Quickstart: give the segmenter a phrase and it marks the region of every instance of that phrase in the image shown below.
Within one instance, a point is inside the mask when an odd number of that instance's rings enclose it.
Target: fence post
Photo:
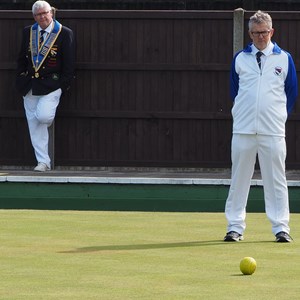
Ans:
[[[233,25],[233,55],[238,51],[242,50],[244,46],[244,9],[240,8],[238,8],[234,10]]]
[[[51,169],[54,169],[55,165],[54,158],[55,151],[54,148],[55,144],[54,142],[55,132],[55,128],[54,119],[50,127],[48,127],[49,140],[48,145],[49,156],[51,161]]]

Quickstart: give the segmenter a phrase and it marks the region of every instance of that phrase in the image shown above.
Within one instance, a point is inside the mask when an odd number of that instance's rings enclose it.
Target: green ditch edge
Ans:
[[[89,210],[112,211],[171,211],[178,212],[223,212],[229,188],[229,186],[221,185],[189,185],[135,184],[108,184],[64,183],[24,183],[4,182],[0,184],[0,209],[29,209],[52,210]],[[262,187],[254,186],[250,190],[247,208],[247,212],[265,212]],[[296,213],[300,213],[300,188],[296,187],[289,187],[290,207],[291,212]]]

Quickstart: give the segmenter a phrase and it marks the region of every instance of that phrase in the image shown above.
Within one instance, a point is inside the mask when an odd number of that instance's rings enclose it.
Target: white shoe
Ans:
[[[38,164],[34,169],[34,171],[41,172],[49,171],[51,169],[44,163],[38,163]]]

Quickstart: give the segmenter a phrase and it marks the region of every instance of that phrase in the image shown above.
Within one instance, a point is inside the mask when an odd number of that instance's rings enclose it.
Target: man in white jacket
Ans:
[[[285,135],[285,125],[287,118],[293,107],[298,93],[297,88],[297,77],[294,63],[290,54],[271,41],[274,31],[271,16],[264,12],[258,11],[249,19],[249,34],[252,41],[246,48],[236,54],[232,62],[231,75],[231,94],[234,104],[232,109],[233,123],[232,149],[231,153],[232,163],[232,173],[231,184],[225,208],[225,214],[228,222],[227,231],[224,241],[238,241],[243,240],[243,236],[246,226],[246,207],[250,186],[251,179],[253,175],[256,159],[258,157],[263,182],[266,214],[272,225],[272,231],[277,242],[291,242],[289,223],[289,202],[285,171],[286,148]]]

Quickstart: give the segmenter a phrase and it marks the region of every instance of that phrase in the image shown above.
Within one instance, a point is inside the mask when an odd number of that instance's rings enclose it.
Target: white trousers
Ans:
[[[55,117],[57,107],[59,103],[62,92],[60,88],[48,94],[39,96],[32,95],[32,91],[29,91],[27,95],[23,97],[24,99],[24,105],[31,141],[32,145],[34,149],[36,159],[38,163],[45,163],[50,169],[51,163],[50,158],[48,152],[48,147],[49,139],[48,128],[52,123]]]
[[[232,173],[231,184],[225,208],[225,214],[228,221],[227,232],[234,231],[243,234],[246,227],[245,221],[246,215],[246,207],[251,181],[253,175],[257,154],[259,162],[263,183],[265,206],[266,214],[272,225],[272,232],[275,234],[281,231],[290,232],[289,224],[289,205],[288,192],[285,172],[286,144],[284,137],[270,136],[261,135],[233,134],[232,141]]]

